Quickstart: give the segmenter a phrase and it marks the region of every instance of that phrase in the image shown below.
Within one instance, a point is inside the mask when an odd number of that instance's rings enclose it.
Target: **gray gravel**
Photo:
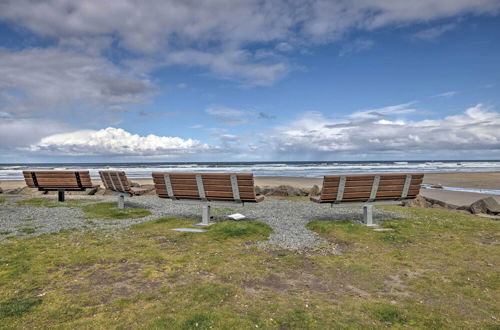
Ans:
[[[79,208],[67,207],[56,207],[52,208],[14,205],[15,201],[32,197],[10,196],[5,195],[1,197],[8,200],[0,205],[0,240],[12,236],[27,237],[56,232],[68,229],[102,228],[123,227],[164,216],[169,216],[200,220],[201,216],[201,206],[182,204],[151,196],[146,196],[127,198],[125,202],[126,207],[138,207],[150,210],[152,214],[146,217],[135,219],[113,220],[85,219],[82,212]],[[362,207],[340,208],[332,208],[328,205],[320,205],[306,201],[291,201],[269,198],[258,204],[247,203],[244,207],[238,206],[224,206],[212,208],[213,221],[219,221],[226,220],[228,215],[235,212],[242,213],[247,217],[244,221],[260,221],[269,225],[273,230],[269,240],[262,245],[298,251],[335,248],[317,234],[306,228],[307,223],[314,220],[330,221],[341,220],[348,220],[359,221],[362,217]],[[68,196],[67,199],[110,201],[117,201],[115,196]],[[374,209],[374,219],[397,217],[402,215]]]

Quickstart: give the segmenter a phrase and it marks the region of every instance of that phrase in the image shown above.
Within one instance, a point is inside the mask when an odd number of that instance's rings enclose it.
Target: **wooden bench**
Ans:
[[[131,197],[134,196],[141,195],[147,191],[141,188],[131,187],[125,172],[121,171],[99,171],[99,174],[105,188],[111,191],[118,196],[118,208],[124,208],[124,197],[127,196]]]
[[[321,196],[311,197],[311,201],[318,203],[328,203],[334,206],[354,206],[359,205],[363,206],[363,223],[368,226],[374,226],[372,213],[374,205],[388,205],[401,204],[405,200],[413,199],[418,195],[424,175],[417,173],[405,173],[401,174],[381,174],[359,175],[330,175],[324,176]]]
[[[155,172],[152,174],[157,195],[161,198],[170,198],[173,202],[177,202],[191,204],[201,204],[203,208],[202,215],[202,222],[198,225],[210,225],[210,211],[211,205],[232,205],[237,204],[244,205],[244,203],[257,203],[264,200],[264,196],[260,195],[256,195],[254,185],[253,174],[249,173],[169,173]]]
[[[34,171],[27,170],[22,173],[29,188],[36,188],[40,191],[58,191],[58,202],[64,202],[65,198],[65,191],[83,191],[87,188],[93,188],[90,176],[89,171],[60,171],[56,170]]]

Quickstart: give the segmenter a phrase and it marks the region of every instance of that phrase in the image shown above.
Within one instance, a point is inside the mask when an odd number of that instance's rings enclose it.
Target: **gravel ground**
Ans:
[[[176,203],[153,196],[126,198],[125,207],[138,207],[150,210],[152,214],[146,217],[135,219],[113,220],[85,219],[82,211],[77,207],[55,207],[51,208],[13,205],[15,201],[30,198],[25,196],[10,196],[4,195],[6,202],[0,204],[0,240],[11,236],[28,237],[71,229],[123,227],[164,216],[169,216],[201,220],[201,207],[197,205],[191,205]],[[236,212],[244,214],[247,221],[260,221],[266,223],[274,230],[268,242],[262,242],[263,245],[298,251],[302,251],[318,249],[336,249],[319,236],[305,227],[312,220],[332,221],[346,219],[356,221],[362,219],[362,207],[340,208],[332,208],[328,205],[320,205],[307,201],[292,201],[269,198],[258,204],[247,203],[244,207],[238,206],[228,206],[212,207],[213,221],[219,221],[226,220],[228,215]],[[106,201],[117,201],[115,196],[67,196],[67,199],[89,200],[89,204],[94,202],[90,200]],[[397,217],[401,215],[374,209],[374,219]]]

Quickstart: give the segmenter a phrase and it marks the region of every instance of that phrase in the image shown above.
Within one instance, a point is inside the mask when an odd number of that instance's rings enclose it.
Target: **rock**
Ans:
[[[25,195],[41,195],[45,193],[46,192],[39,191],[35,188],[30,188],[27,186],[25,186],[25,187],[6,190],[5,191],[6,194]]]
[[[462,207],[455,205],[446,203],[446,202],[441,201],[419,195],[415,198],[415,199],[403,202],[404,207],[405,206],[414,207],[435,208],[442,208],[449,209],[458,210]]]
[[[141,188],[146,190],[146,192],[141,195],[156,195],[156,193],[155,186],[151,184],[146,184],[144,185],[140,185],[140,189]]]
[[[319,196],[321,192],[318,186],[316,185],[315,185],[310,189],[309,194],[309,196]]]
[[[426,198],[421,195],[417,195],[415,199],[410,200],[406,201],[403,202],[403,205],[409,207],[424,207],[422,208],[430,207],[432,204],[428,202]]]
[[[131,187],[140,188],[141,186],[141,185],[135,182],[129,181],[130,188]]]
[[[308,196],[309,194],[309,190],[305,189],[296,188],[288,185],[281,185],[277,187],[271,187],[267,186],[261,187],[256,187],[256,193],[259,194],[269,196],[280,196],[284,197],[291,196]]]
[[[279,196],[300,196],[296,188],[293,187],[288,185],[280,185],[274,189],[274,191],[272,195]]]
[[[488,197],[479,200],[471,204],[469,208],[470,212],[474,214],[488,214],[495,215],[500,214],[500,204],[492,197]]]
[[[439,189],[443,189],[443,186],[440,184],[434,184],[430,186],[430,188]]]
[[[98,184],[97,186],[91,187],[93,188],[88,188],[85,190],[88,196],[89,195],[95,195],[98,191],[100,187]]]

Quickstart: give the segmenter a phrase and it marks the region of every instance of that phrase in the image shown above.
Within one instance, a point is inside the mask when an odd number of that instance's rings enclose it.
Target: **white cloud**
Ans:
[[[320,113],[307,113],[302,117],[286,125],[278,127],[273,132],[262,137],[262,146],[271,147],[275,153],[283,155],[297,154],[312,157],[341,154],[354,156],[360,153],[366,153],[375,158],[381,155],[392,157],[413,157],[417,155],[427,156],[431,155],[440,156],[453,154],[472,155],[476,153],[491,156],[500,156],[500,113],[491,110],[479,104],[466,110],[461,114],[438,119],[415,121],[410,121],[383,119],[379,117],[368,117],[362,121],[353,120],[348,117],[340,120],[333,120]]]
[[[209,150],[211,147],[196,140],[176,137],[157,136],[152,134],[145,136],[134,134],[119,128],[107,127],[109,128],[98,130],[82,130],[59,134],[51,135],[43,138],[38,142],[29,146],[29,151],[40,154],[55,155],[62,155],[69,154],[75,156],[105,156],[109,157],[120,156],[143,156],[150,157],[157,156],[168,157],[200,152]]]
[[[84,106],[98,107],[112,109],[126,105],[143,101],[156,90],[148,79],[132,76],[103,58],[63,51],[52,48],[45,49],[32,49],[20,51],[12,51],[0,50],[0,101],[3,101],[0,109],[14,113],[36,112],[74,107],[76,102]]]
[[[365,120],[374,119],[382,117],[386,117],[392,115],[401,115],[413,113],[417,111],[417,110],[411,107],[417,102],[410,102],[402,104],[389,106],[385,107],[366,110],[355,112],[349,115],[348,118],[352,120]]]
[[[444,24],[420,31],[414,34],[413,37],[418,39],[430,41],[435,40],[445,33],[452,30],[456,28],[458,26],[455,24]]]
[[[268,60],[260,58],[248,51],[237,49],[224,49],[216,51],[185,50],[170,52],[165,55],[165,65],[179,64],[183,65],[208,67],[216,75],[223,78],[240,81],[246,86],[268,86],[284,76],[290,69],[286,63],[280,63],[275,61],[275,59]]]
[[[442,97],[447,98],[452,97],[458,94],[458,91],[447,91],[449,92],[445,92],[434,95],[433,97]]]

